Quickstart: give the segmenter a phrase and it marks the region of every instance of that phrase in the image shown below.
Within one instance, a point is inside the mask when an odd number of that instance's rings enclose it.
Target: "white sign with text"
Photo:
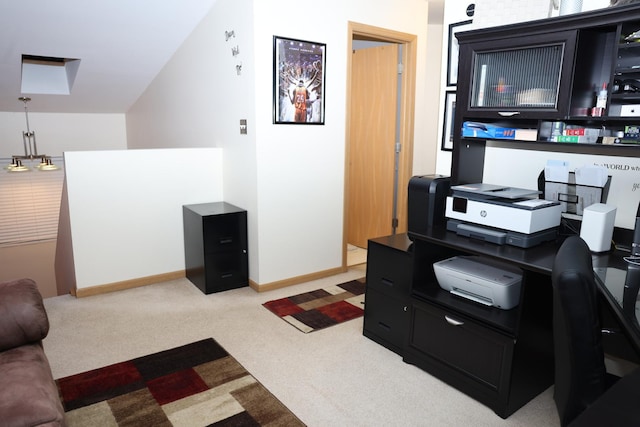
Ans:
[[[605,167],[612,178],[607,200],[603,202],[617,207],[615,226],[623,228],[634,229],[636,215],[640,201],[640,158],[612,156],[602,156],[557,152],[537,151],[492,147],[486,146],[485,156],[483,182],[488,183],[530,189],[538,189],[537,181],[540,172],[544,170],[548,160],[555,160],[568,162],[570,172],[585,165],[595,165]]]

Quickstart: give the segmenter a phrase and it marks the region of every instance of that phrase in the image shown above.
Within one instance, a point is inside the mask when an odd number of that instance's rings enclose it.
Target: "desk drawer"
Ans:
[[[232,289],[248,285],[248,258],[246,253],[237,251],[235,252],[224,252],[216,254],[207,254],[205,260],[205,270],[206,284],[208,291],[212,292]]]
[[[391,297],[372,289],[367,289],[365,302],[364,325],[364,331],[365,335],[384,345],[387,348],[401,355],[408,329],[408,303],[407,299],[399,299]],[[372,333],[375,337],[371,337]]]
[[[508,387],[514,346],[514,339],[496,332],[468,319],[447,311],[428,303],[413,300],[411,306],[411,330],[409,340],[409,345],[435,361],[441,366],[443,365],[468,380],[472,380],[476,385],[491,393],[500,393],[501,389]]]
[[[409,295],[412,277],[412,260],[410,254],[375,242],[369,241],[367,256],[367,287],[394,297],[405,297]]]
[[[239,213],[211,216],[203,218],[203,230],[204,252],[209,253],[232,251],[246,249],[247,244],[246,223],[246,212],[237,212]]]

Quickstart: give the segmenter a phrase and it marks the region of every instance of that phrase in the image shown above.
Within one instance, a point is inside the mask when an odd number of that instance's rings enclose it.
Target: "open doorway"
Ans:
[[[416,56],[416,36],[356,23],[349,23],[349,57],[348,61],[345,190],[344,236],[343,265],[347,267],[366,261],[366,247],[368,239],[407,231],[406,208],[406,189],[411,176],[413,144]],[[354,47],[364,41],[373,42],[375,46],[364,48],[362,58]],[[380,85],[380,80],[386,81]]]

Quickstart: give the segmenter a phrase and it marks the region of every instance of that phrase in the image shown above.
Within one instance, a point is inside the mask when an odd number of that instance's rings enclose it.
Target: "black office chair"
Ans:
[[[566,426],[599,397],[618,378],[606,373],[602,341],[601,322],[599,316],[597,298],[597,290],[593,271],[591,253],[586,243],[579,236],[570,236],[561,246],[554,261],[552,275],[553,297],[553,321],[555,369],[555,381],[554,398],[562,426]]]

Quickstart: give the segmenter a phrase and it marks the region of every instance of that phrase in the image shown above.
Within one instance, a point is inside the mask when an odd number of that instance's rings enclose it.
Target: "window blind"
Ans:
[[[52,157],[52,162],[61,168],[59,170],[51,171],[39,171],[35,168],[39,161],[25,162],[32,170],[27,172],[17,172],[11,173],[4,169],[0,169],[0,246],[7,246],[56,239],[58,226],[60,207],[64,177],[63,157]],[[10,159],[0,159],[2,167],[10,163]]]

